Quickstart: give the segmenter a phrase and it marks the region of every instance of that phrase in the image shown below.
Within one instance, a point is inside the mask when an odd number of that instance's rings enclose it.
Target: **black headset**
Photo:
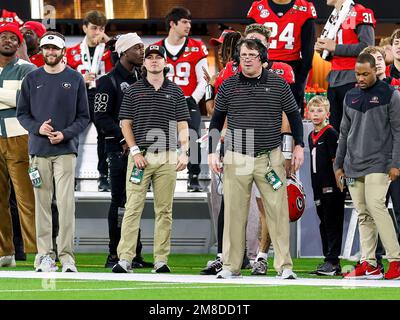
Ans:
[[[240,65],[240,49],[243,44],[256,44],[260,57],[261,64],[262,63],[268,62],[268,51],[266,46],[258,39],[244,39],[239,42],[235,48],[233,55],[233,60],[236,64]]]

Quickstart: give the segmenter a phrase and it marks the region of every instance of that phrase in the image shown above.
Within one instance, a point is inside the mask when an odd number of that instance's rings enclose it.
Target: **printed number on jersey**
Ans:
[[[189,84],[189,79],[190,75],[191,67],[190,63],[186,62],[181,62],[183,63],[178,63],[175,67],[171,64],[166,65],[169,69],[167,76],[169,80],[174,82],[178,85],[181,86],[185,86]]]
[[[109,98],[108,94],[102,94],[98,93],[95,95],[94,112],[106,112],[107,110],[107,106]]]
[[[275,38],[279,33],[279,37],[277,41],[276,39],[270,41],[270,48],[273,49],[277,49],[278,45],[277,44],[278,41],[284,43],[284,48],[287,49],[293,49],[295,40],[294,35],[294,23],[288,23],[284,29],[282,30],[278,30],[278,24],[274,22],[266,22],[264,25],[269,28],[270,28],[271,32],[271,39]]]

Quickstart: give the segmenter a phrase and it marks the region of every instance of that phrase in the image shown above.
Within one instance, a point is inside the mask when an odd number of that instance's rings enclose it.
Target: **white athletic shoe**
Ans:
[[[229,279],[240,278],[242,277],[240,273],[241,272],[233,272],[229,270],[225,269],[224,269],[217,274],[217,279]]]
[[[0,256],[0,267],[14,267],[16,266],[15,257],[14,255],[9,255],[11,256]]]
[[[285,269],[278,273],[277,278],[282,279],[291,279],[289,280],[297,279],[297,275],[290,269],[285,268]]]
[[[112,271],[114,273],[131,273],[133,272],[132,268],[131,263],[125,260],[119,260],[119,262],[113,266]]]
[[[45,255],[40,258],[40,263],[38,267],[37,267],[35,271],[38,272],[54,272],[58,270],[58,268],[56,265],[55,260],[52,259],[49,255]]]

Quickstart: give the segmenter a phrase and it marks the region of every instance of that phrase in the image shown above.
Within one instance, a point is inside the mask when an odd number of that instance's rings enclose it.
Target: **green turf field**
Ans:
[[[127,281],[78,280],[68,279],[24,279],[0,278],[0,300],[10,300],[43,299],[58,300],[67,299],[78,300],[82,299],[97,300],[101,299],[114,300],[136,299],[143,300],[204,300],[269,300],[284,299],[288,300],[307,299],[330,300],[347,300],[351,299],[360,300],[370,299],[385,300],[400,299],[400,280],[398,288],[370,288],[313,286],[294,286],[241,284],[239,279],[237,284],[212,283],[208,284],[200,283],[170,283]],[[190,255],[176,254],[170,256],[169,264],[174,274],[198,275],[201,269],[208,260],[212,259],[214,255]],[[112,272],[103,266],[107,254],[76,254],[78,270],[82,272]],[[322,261],[318,259],[294,259],[294,270],[300,278],[308,278],[315,277],[308,274]],[[14,271],[33,270],[33,255],[28,255],[28,262],[18,262],[16,268],[2,268],[0,271]],[[151,273],[151,269],[136,269],[134,273]],[[271,267],[268,271],[268,277],[275,277],[275,273]],[[242,274],[246,276],[250,275],[250,270],[243,270]],[[145,255],[146,260],[151,260],[151,256]],[[346,264],[354,264],[350,262],[343,262],[342,266]],[[272,267],[272,259],[268,262]],[[339,277],[330,277],[336,279]]]

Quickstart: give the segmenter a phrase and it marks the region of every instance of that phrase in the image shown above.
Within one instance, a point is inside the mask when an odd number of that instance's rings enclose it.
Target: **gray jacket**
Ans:
[[[353,178],[357,178],[373,173],[387,173],[392,168],[400,168],[400,93],[392,87],[382,81],[378,80],[373,86],[365,90],[358,88],[354,88],[347,93],[344,100],[344,111],[340,129],[340,133],[334,168],[335,172],[338,168],[343,168],[346,176]]]

